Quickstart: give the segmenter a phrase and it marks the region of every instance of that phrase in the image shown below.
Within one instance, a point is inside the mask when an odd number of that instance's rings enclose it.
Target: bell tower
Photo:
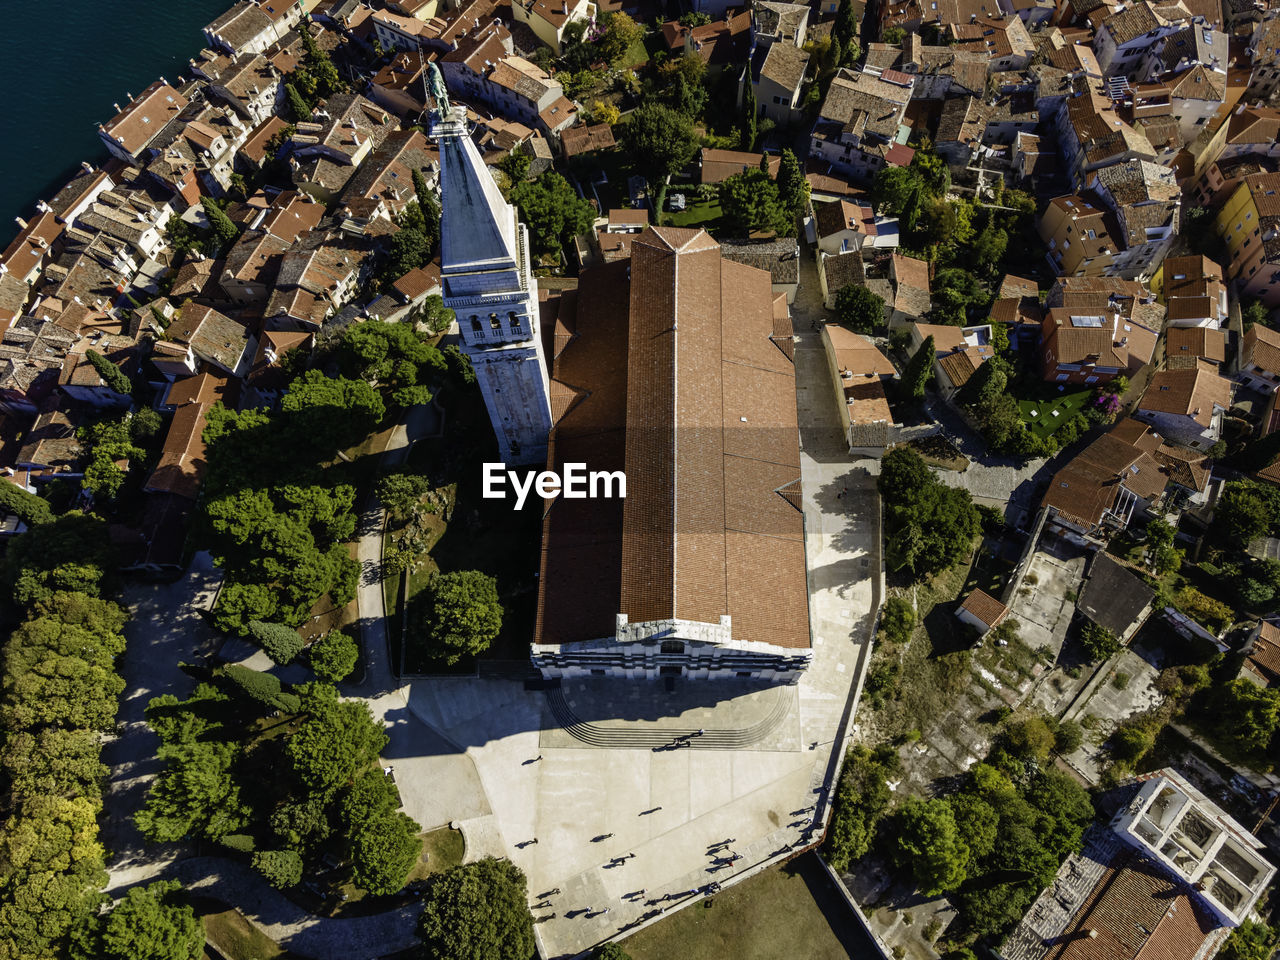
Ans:
[[[467,133],[465,108],[457,105],[436,120],[431,131],[440,153],[442,282],[444,304],[455,311],[464,352],[471,361],[498,441],[501,459],[508,464],[545,463],[551,420],[548,371],[540,335],[536,288],[532,274],[527,231],[511,205],[506,202]]]

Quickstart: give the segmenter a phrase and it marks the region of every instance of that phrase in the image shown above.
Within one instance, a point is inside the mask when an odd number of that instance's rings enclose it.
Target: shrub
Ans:
[[[229,834],[221,838],[221,844],[226,847],[233,850],[244,853],[252,853],[255,848],[255,841],[252,836],[245,834]]]
[[[1108,659],[1118,653],[1121,648],[1120,642],[1110,630],[1090,621],[1083,625],[1080,631],[1080,640],[1086,654],[1091,661],[1099,661]]]
[[[339,631],[334,631],[314,643],[310,649],[309,656],[312,668],[320,678],[335,682],[345,679],[355,667],[359,654],[358,645],[354,639]]]
[[[904,643],[909,640],[916,621],[916,613],[911,603],[901,597],[894,597],[887,600],[882,608],[880,626],[884,640],[896,643]]]
[[[250,633],[272,660],[281,665],[291,662],[304,648],[304,642],[295,629],[283,624],[252,621],[248,624]]]
[[[291,850],[269,850],[256,852],[252,859],[252,865],[274,888],[284,890],[296,885],[302,880],[303,864],[300,854]]]
[[[282,692],[280,680],[272,674],[256,670],[237,664],[232,664],[223,668],[223,676],[240,692],[264,706],[288,712],[295,712],[298,708],[298,699],[295,695]]]

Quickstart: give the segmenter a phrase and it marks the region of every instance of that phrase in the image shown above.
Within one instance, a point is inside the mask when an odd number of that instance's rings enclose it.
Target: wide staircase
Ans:
[[[789,713],[794,687],[782,686],[775,689],[772,707],[761,719],[738,729],[706,729],[702,734],[697,727],[687,728],[674,726],[624,725],[617,721],[597,722],[582,720],[566,700],[563,685],[554,685],[545,691],[548,705],[557,724],[578,741],[592,746],[631,749],[683,749],[728,750],[745,748],[760,742],[777,728]]]

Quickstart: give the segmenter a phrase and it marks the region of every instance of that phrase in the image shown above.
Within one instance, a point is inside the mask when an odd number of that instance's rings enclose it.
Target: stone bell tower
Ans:
[[[443,301],[456,314],[464,352],[472,362],[498,442],[501,459],[508,464],[545,463],[551,420],[548,371],[540,335],[536,287],[533,280],[527,232],[512,206],[505,201],[467,132],[465,108],[456,106],[435,121],[431,132],[440,153],[442,265]]]

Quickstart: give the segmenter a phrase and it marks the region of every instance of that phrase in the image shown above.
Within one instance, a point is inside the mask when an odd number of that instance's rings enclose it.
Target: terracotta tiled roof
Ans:
[[[1007,606],[981,589],[976,589],[960,604],[960,609],[973,615],[990,628],[997,626],[1007,615],[1009,610]]]
[[[1259,634],[1247,656],[1247,664],[1270,685],[1280,679],[1280,627],[1270,621],[1265,620],[1260,623]]]
[[[707,148],[701,150],[701,183],[706,184],[718,183],[734,175],[759,169],[763,154]],[[769,157],[768,169],[771,177],[776,177],[781,157],[775,154]]]
[[[1068,519],[1090,529],[1100,525],[1107,510],[1114,505],[1123,488],[1144,499],[1153,499],[1162,492],[1168,481],[1167,471],[1155,454],[1161,443],[1160,438],[1145,424],[1127,417],[1085,448],[1056,473],[1043,499],[1043,505],[1052,507]]]
[[[767,273],[721,259],[718,245],[702,231],[650,227],[633,241],[629,283],[622,262],[586,271],[581,278],[575,339],[555,358],[554,379],[589,396],[570,406],[552,431],[548,463],[587,462],[594,469],[628,469],[626,501],[554,501],[546,512],[537,641],[559,643],[613,636],[615,614],[622,611],[633,622],[674,617],[714,623],[728,613],[734,639],[803,649],[809,642],[801,515],[780,491],[797,478],[799,459],[793,366],[774,344],[774,299]]]
[[[1180,356],[1193,358],[1200,357],[1218,363],[1225,362],[1225,330],[1199,327],[1169,327],[1166,336],[1166,356],[1171,359]]]
[[[1044,955],[1044,960],[1133,960],[1150,957],[1165,960],[1197,960],[1210,936],[1220,929],[1212,916],[1187,889],[1169,878],[1157,865],[1131,854],[1103,874],[1089,897]]]
[[[131,155],[136,155],[159,133],[161,129],[187,105],[188,100],[174,88],[161,81],[155,81],[143,93],[103,126],[103,131]]]
[[[1202,426],[1210,426],[1215,408],[1229,409],[1231,403],[1232,383],[1224,378],[1198,368],[1194,370],[1161,370],[1153,376],[1139,403],[1140,410],[1189,416]]]
[[[561,133],[561,147],[566,157],[573,157],[593,151],[613,148],[615,144],[612,128],[607,124],[603,123],[589,126],[583,125],[572,127]]]
[[[1280,332],[1255,323],[1245,334],[1241,368],[1260,367],[1263,371],[1271,373],[1280,373]]]

